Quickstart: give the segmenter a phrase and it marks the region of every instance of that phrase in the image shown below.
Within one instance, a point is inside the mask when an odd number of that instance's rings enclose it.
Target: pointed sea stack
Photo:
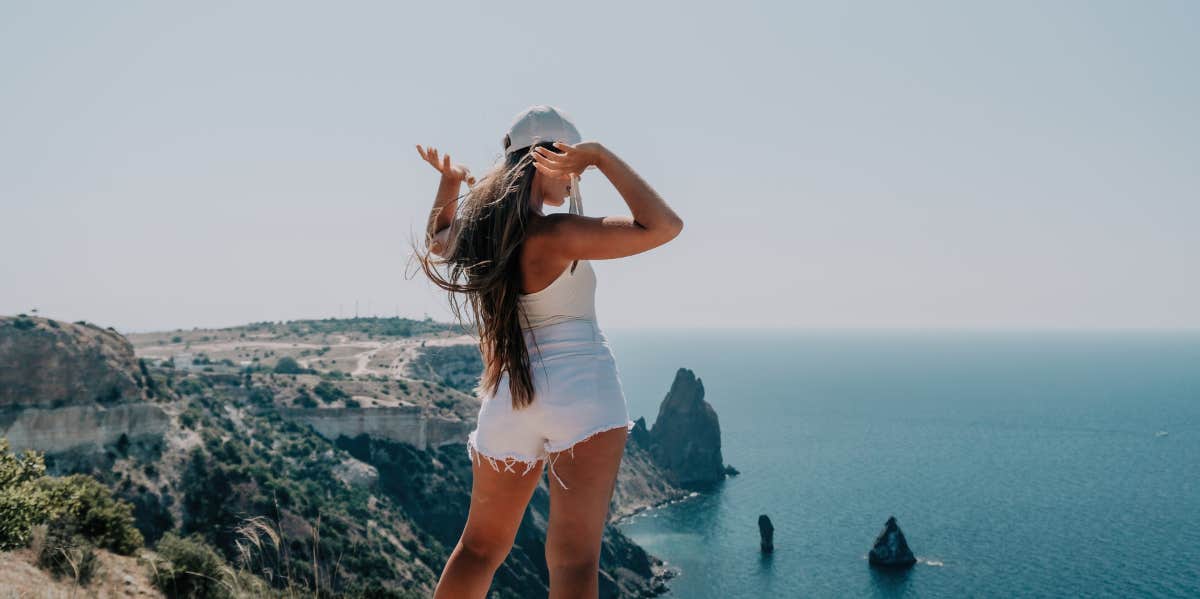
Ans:
[[[772,553],[774,548],[773,541],[773,535],[774,529],[770,519],[766,514],[759,515],[758,524],[760,535],[760,547],[762,553]]]
[[[660,406],[658,415],[652,428],[646,432],[638,430],[637,424],[631,434],[645,444],[655,463],[665,471],[671,484],[689,490],[706,490],[725,479],[726,467],[722,458],[719,421],[715,410],[704,398],[705,392],[702,381],[688,368],[679,368],[668,393]]]
[[[873,566],[892,568],[907,568],[912,566],[916,563],[916,559],[909,547],[904,535],[896,523],[896,518],[893,516],[888,519],[883,530],[879,533],[869,554],[869,563]]]

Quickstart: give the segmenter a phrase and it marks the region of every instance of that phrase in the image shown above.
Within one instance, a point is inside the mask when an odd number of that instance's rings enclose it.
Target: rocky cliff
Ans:
[[[342,436],[351,438],[366,434],[372,438],[408,443],[419,449],[424,450],[462,442],[473,427],[473,422],[456,417],[431,414],[420,406],[409,406],[354,408],[337,407],[329,408],[278,408],[278,412],[282,417],[309,425],[325,438],[335,441]]]
[[[14,450],[30,448],[49,453],[60,453],[161,437],[169,425],[169,419],[163,410],[149,401],[152,390],[129,342],[116,332],[84,323],[73,324],[35,317],[0,317],[0,435],[8,438]]]
[[[106,456],[103,461],[63,460],[64,468],[93,474],[134,504],[139,528],[151,544],[167,530],[200,534],[232,560],[236,558],[236,531],[247,516],[276,520],[286,545],[308,556],[312,522],[322,522],[320,551],[353,550],[354,560],[343,562],[338,579],[348,585],[377,581],[386,588],[427,595],[464,525],[471,489],[471,465],[463,443],[478,407],[468,396],[440,382],[370,375],[349,377],[332,370],[305,374],[281,374],[259,365],[243,330],[191,333],[197,343],[228,344],[229,358],[247,360],[243,370],[226,363],[187,369],[138,360],[122,335],[92,326],[21,317],[0,319],[0,432],[19,446],[50,452],[71,451]],[[492,586],[503,597],[544,596],[548,588],[543,544],[549,515],[548,481],[544,480],[529,505],[514,547]],[[673,572],[610,525],[603,538],[601,597],[655,596]],[[646,448],[630,444],[613,498],[613,519],[686,494],[670,484]],[[257,341],[271,352],[304,351],[286,335]],[[131,440],[163,437],[155,451],[132,451]],[[338,352],[314,343],[313,352]],[[363,343],[351,331],[346,343]],[[166,340],[149,341],[162,348]]]
[[[661,404],[653,427],[647,430],[644,418],[637,419],[630,436],[633,441],[647,450],[653,461],[665,474],[668,482],[675,486],[690,489],[704,490],[723,480],[725,476],[719,422],[716,412],[704,398],[705,393],[702,381],[689,368],[679,368],[666,397]]]
[[[116,332],[81,323],[71,324],[38,317],[22,317],[0,317],[0,408],[23,407],[53,408],[68,405],[106,405],[143,400],[139,372],[132,344]]]

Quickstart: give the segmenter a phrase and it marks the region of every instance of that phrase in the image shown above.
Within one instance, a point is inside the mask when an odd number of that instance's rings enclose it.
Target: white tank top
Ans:
[[[576,262],[570,263],[550,285],[536,293],[519,295],[519,305],[521,316],[522,328],[526,330],[537,328],[572,320],[596,320],[595,303],[596,277],[589,260],[580,260],[572,273],[572,267]],[[583,209],[578,176],[573,174],[571,178],[569,213],[583,215]]]
[[[596,277],[589,260],[579,260],[574,272],[571,272],[571,264],[547,287],[537,292],[529,294],[520,294],[518,299],[522,321],[522,329],[527,330],[537,328],[572,320],[596,320],[595,303]]]

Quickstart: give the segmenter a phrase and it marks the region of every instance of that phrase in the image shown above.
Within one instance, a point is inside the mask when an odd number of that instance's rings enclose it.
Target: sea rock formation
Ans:
[[[905,537],[898,525],[893,515],[887,521],[883,529],[877,537],[869,554],[869,563],[874,566],[893,568],[904,568],[911,567],[916,563],[916,559],[909,547]]]
[[[760,550],[764,553],[771,553],[774,549],[773,538],[774,528],[770,518],[765,514],[759,515],[758,524],[760,535]]]
[[[648,450],[654,461],[664,472],[672,485],[688,489],[704,490],[723,480],[726,475],[726,469],[723,463],[719,422],[716,412],[704,398],[703,382],[689,368],[679,368],[667,395],[661,404],[653,427],[647,430],[644,419],[638,418],[631,433],[634,442]]]
[[[0,435],[8,438],[14,451],[33,449],[50,454],[96,450],[107,445],[160,438],[170,425],[170,419],[160,407],[148,401],[153,387],[135,358],[133,346],[118,333],[84,323],[73,324],[36,317],[0,317]]]

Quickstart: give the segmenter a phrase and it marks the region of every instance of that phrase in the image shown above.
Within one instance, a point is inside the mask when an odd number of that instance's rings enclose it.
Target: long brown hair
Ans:
[[[460,200],[459,211],[443,258],[431,257],[430,240],[427,236],[424,252],[415,248],[422,269],[435,284],[448,292],[451,310],[461,325],[478,335],[480,349],[484,362],[484,370],[474,393],[495,395],[504,373],[508,373],[513,409],[520,409],[531,404],[534,397],[529,355],[523,332],[519,300],[521,289],[520,250],[526,237],[533,210],[530,203],[536,172],[529,147],[509,153],[485,174]],[[466,296],[472,318],[469,324],[463,325],[463,313],[458,294]],[[448,274],[443,277],[436,266],[447,266]],[[554,150],[553,142],[534,144]]]

